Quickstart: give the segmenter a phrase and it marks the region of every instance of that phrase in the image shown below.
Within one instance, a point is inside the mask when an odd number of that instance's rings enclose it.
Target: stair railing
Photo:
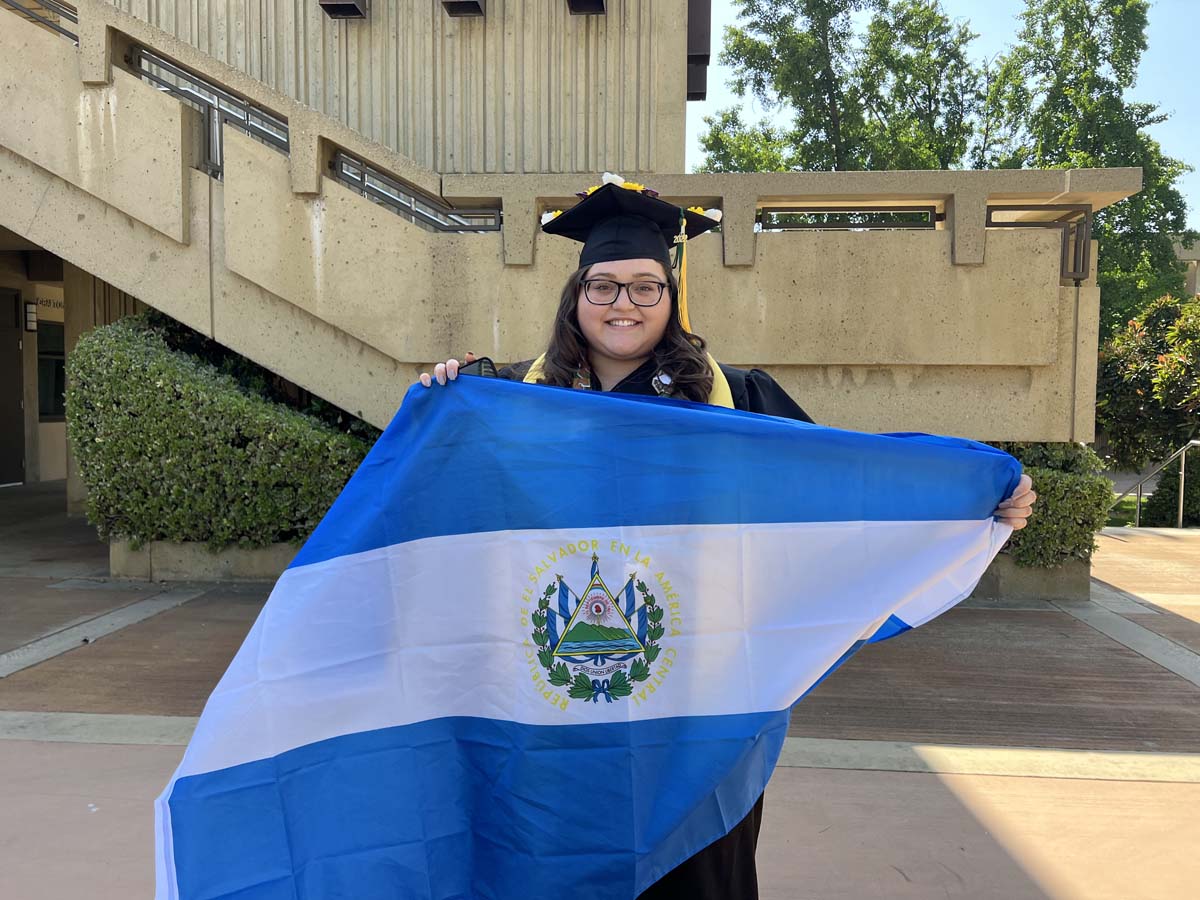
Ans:
[[[29,0],[23,3],[18,0],[0,0],[0,5],[6,6],[24,15],[68,39],[78,44],[78,36],[64,27],[57,21],[44,14],[49,12],[71,23],[78,24],[77,11],[71,7],[53,0],[39,0],[35,3]]]
[[[199,167],[213,178],[222,179],[223,173],[222,124],[228,124],[286,154],[289,150],[289,134],[287,122],[183,68],[145,47],[136,45],[131,47],[124,61],[141,77],[165,92],[190,105],[200,113],[203,126],[203,151]]]
[[[1114,507],[1129,494],[1136,491],[1135,519],[1134,526],[1140,528],[1140,515],[1144,484],[1157,475],[1168,465],[1176,459],[1180,459],[1178,500],[1177,509],[1177,528],[1183,528],[1184,492],[1186,481],[1186,453],[1189,449],[1200,446],[1200,440],[1191,440],[1173,453],[1152,471],[1114,500],[1110,508]]]

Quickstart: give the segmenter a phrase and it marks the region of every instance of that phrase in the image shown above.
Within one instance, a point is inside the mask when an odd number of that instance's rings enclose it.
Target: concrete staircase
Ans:
[[[0,0],[0,225],[375,425],[385,425],[418,372],[436,359],[469,349],[502,360],[525,358],[543,347],[555,300],[576,256],[568,241],[538,240],[538,213],[565,205],[595,175],[438,175],[101,0],[78,0],[78,44],[17,15]],[[682,204],[723,208],[722,233],[698,242],[689,254],[693,320],[723,361],[767,367],[821,422],[867,430],[920,430],[1008,440],[1086,440],[1092,438],[1098,293],[1093,277],[1074,284],[1062,280],[1060,233],[1054,228],[986,228],[985,214],[993,202],[1034,206],[1015,215],[1046,223],[1062,213],[1036,205],[1074,203],[1096,210],[1140,189],[1139,169],[1065,171],[793,173],[730,176],[629,174]],[[939,222],[926,230],[759,232],[754,219],[763,206],[845,207],[848,203],[875,209],[924,205]],[[503,230],[427,229],[348,185],[331,164],[344,157],[367,164],[412,198],[433,207],[502,209]],[[167,65],[198,75],[224,95],[225,123],[217,125],[163,88],[175,84]],[[244,122],[257,114],[269,123],[251,137]],[[143,48],[164,64],[145,66]]]

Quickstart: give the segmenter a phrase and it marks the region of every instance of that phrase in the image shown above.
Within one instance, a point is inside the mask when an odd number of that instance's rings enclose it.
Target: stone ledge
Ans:
[[[999,554],[984,574],[971,596],[975,599],[1008,601],[1021,600],[1057,601],[1064,600],[1088,600],[1090,596],[1090,562],[1076,559],[1068,561],[1056,568],[1051,569],[1019,567],[1008,554]]]
[[[135,551],[126,540],[110,542],[110,572],[113,577],[158,581],[274,581],[283,572],[299,550],[298,546],[291,544],[277,544],[255,549],[229,548],[214,553],[201,543],[184,543],[157,541],[144,544]]]

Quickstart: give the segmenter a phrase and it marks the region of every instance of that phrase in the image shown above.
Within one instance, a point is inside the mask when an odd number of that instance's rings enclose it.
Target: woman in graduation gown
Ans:
[[[589,191],[579,204],[562,214],[549,214],[542,229],[583,243],[578,268],[564,285],[547,349],[540,357],[498,370],[502,378],[581,389],[678,398],[808,422],[812,419],[765,371],[720,365],[707,352],[705,341],[689,329],[686,301],[686,241],[716,226],[717,218],[698,209],[682,210],[641,187],[606,175],[606,183]],[[640,900],[755,900],[758,896],[755,851],[760,830],[763,802],[761,796],[746,817],[728,833],[674,869],[643,893]],[[1026,475],[1011,496],[994,514],[1018,528],[1023,527],[1035,498]],[[451,359],[420,377],[423,385],[444,384],[461,372],[486,371],[485,363],[468,354],[466,367]],[[678,282],[673,273],[672,247],[679,247],[681,277]]]

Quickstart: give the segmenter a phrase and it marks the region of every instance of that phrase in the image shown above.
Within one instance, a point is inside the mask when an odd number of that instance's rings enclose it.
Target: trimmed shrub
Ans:
[[[171,350],[143,315],[98,328],[83,337],[68,359],[66,404],[69,438],[88,491],[87,514],[103,539],[125,538],[136,544],[154,540],[205,542],[210,548],[263,546],[276,542],[300,542],[310,534],[370,448],[368,443],[296,411],[245,392],[233,378],[187,354]]]
[[[1089,559],[1096,546],[1095,534],[1105,527],[1113,495],[1111,482],[1103,474],[1103,463],[1096,453],[1085,445],[1072,443],[1000,443],[995,445],[1016,457],[1032,480],[1038,498],[1027,526],[1014,534],[1005,549],[1019,566],[1053,568],[1070,559]]]
[[[1146,526],[1177,527],[1179,484],[1178,480],[1179,464],[1176,460],[1160,473],[1157,486],[1144,503],[1141,523]],[[1184,495],[1183,526],[1200,526],[1200,450],[1194,449],[1187,452],[1187,464]]]
[[[311,417],[373,444],[381,434],[381,430],[361,419],[361,411],[354,415],[327,402],[200,333],[150,307],[140,316],[148,329],[161,336],[170,349],[184,353],[234,379],[242,392],[295,409]]]

